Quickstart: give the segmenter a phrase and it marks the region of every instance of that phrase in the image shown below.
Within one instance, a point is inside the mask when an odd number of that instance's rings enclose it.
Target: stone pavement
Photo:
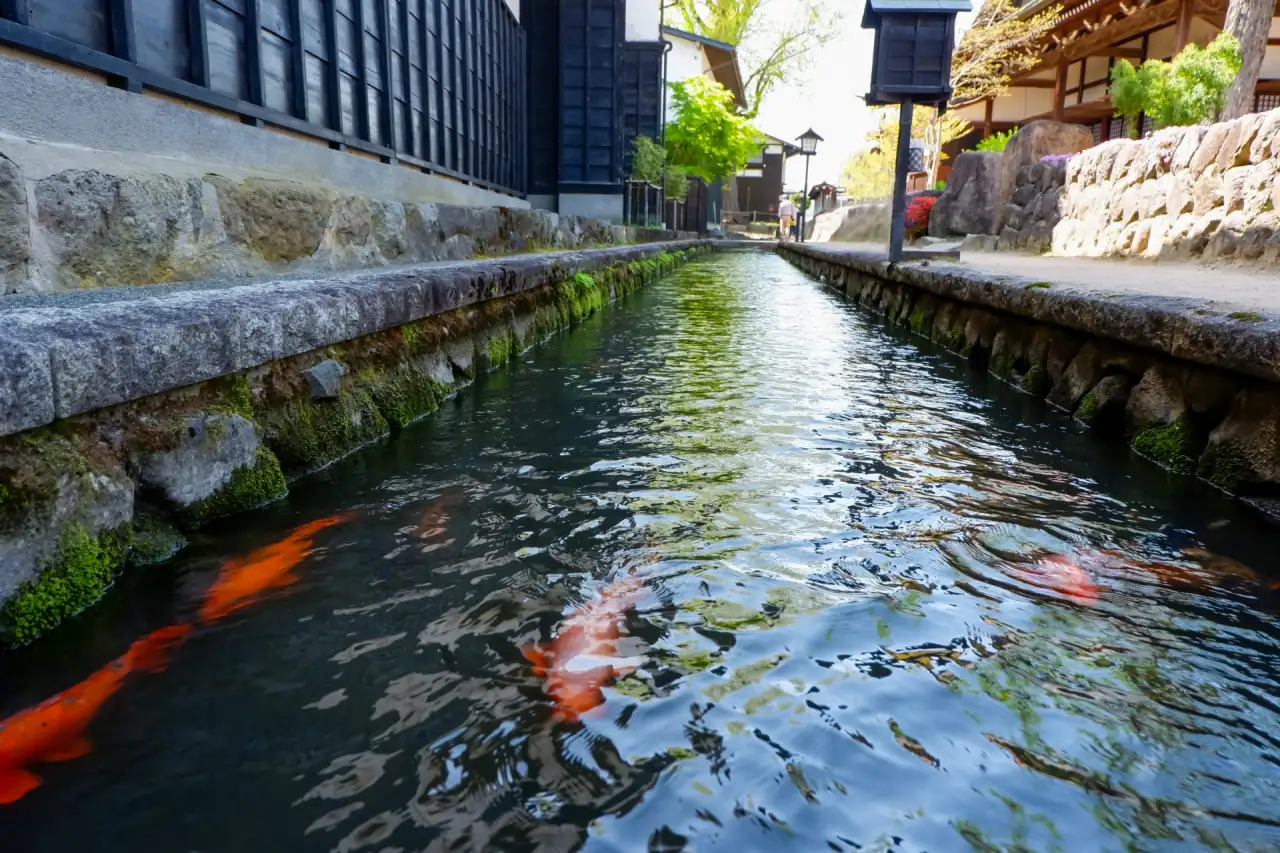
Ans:
[[[962,251],[959,265],[989,274],[1010,275],[1067,286],[1104,299],[1126,294],[1200,300],[1203,310],[1222,315],[1243,312],[1280,315],[1280,268],[1211,267],[1195,262],[1150,262],[1064,257],[1006,252]],[[857,252],[885,252],[884,245],[858,243],[813,244],[829,250]],[[929,248],[951,248],[950,244],[938,244]]]

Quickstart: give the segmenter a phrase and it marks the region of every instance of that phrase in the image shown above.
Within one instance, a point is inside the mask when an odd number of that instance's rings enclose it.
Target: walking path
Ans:
[[[1006,252],[961,251],[959,265],[991,274],[1019,276],[1037,281],[1045,281],[1083,291],[1096,297],[1113,297],[1118,294],[1137,294],[1200,300],[1204,310],[1224,315],[1244,311],[1280,315],[1280,270],[1263,268],[1211,267],[1196,263],[1166,263],[1063,257]],[[811,245],[837,251],[885,253],[884,245],[835,242]]]

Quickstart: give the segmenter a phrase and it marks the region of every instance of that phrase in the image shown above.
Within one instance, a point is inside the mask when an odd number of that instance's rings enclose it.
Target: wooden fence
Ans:
[[[276,126],[329,142],[330,147],[371,153],[388,163],[402,162],[488,189],[522,197],[525,191],[525,35],[504,0],[0,0],[0,45],[35,54],[106,75],[111,85],[140,93],[144,87],[232,113],[248,124]]]

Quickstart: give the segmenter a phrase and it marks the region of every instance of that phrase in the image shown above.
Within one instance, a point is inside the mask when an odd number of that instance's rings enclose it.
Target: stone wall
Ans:
[[[28,174],[0,151],[0,298],[5,294],[69,290],[214,278],[227,279],[291,272],[312,272],[474,257],[540,249],[606,245],[675,237],[674,233],[643,231],[582,218],[520,208],[463,206],[371,198],[322,184],[260,175],[225,175],[69,168],[47,173],[33,166]]]
[[[0,640],[25,643],[96,600],[124,566],[162,561],[184,545],[183,532],[283,496],[290,479],[316,469],[433,411],[442,399],[483,371],[497,367],[531,345],[707,248],[703,240],[529,255],[508,258],[252,283],[182,284],[15,298],[0,318]]]
[[[1060,204],[1066,180],[1066,160],[1053,158],[1048,161],[1023,166],[1019,169],[1009,204],[1005,206],[1003,214],[1004,224],[999,236],[998,249],[1043,252],[1050,248],[1053,238],[1053,232],[1060,219]]]
[[[1055,284],[987,274],[945,262],[889,265],[877,256],[787,244],[779,249],[790,261],[891,320],[968,358],[972,364],[1072,415],[1079,422],[1124,437],[1137,452],[1178,473],[1197,476],[1280,519],[1280,317],[1212,316],[1181,300],[1160,301],[1138,295],[1113,299]]]
[[[888,240],[891,215],[891,204],[887,201],[857,203],[817,215],[813,219],[807,239],[813,242],[883,242]]]
[[[1082,126],[1051,121],[1033,121],[1016,132],[1001,153],[983,152],[963,152],[955,158],[944,194],[935,205],[930,218],[930,235],[941,238],[969,235],[1000,235],[1005,226],[1005,218],[1023,168],[1040,163],[1044,157],[1075,153],[1088,148],[1093,142],[1090,130]]]
[[[1058,254],[1073,256],[1277,262],[1280,253],[1280,109],[1206,127],[1168,128],[1140,141],[1118,139],[1092,148],[1072,158],[1067,168],[1060,223],[1054,229],[1052,248]]]

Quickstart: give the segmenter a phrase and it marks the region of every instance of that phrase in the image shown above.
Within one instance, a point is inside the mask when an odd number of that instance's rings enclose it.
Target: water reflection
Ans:
[[[40,765],[46,782],[0,812],[2,830],[23,849],[382,850],[1267,850],[1280,843],[1276,779],[1280,673],[1268,537],[1218,498],[1094,444],[1023,399],[899,337],[770,256],[728,255],[694,265],[495,374],[392,443],[369,449],[296,487],[288,505],[216,531],[179,562],[169,613],[133,636],[167,623],[195,626],[166,668],[107,693],[84,729],[96,748],[72,762]],[[0,715],[17,713],[129,648],[112,626],[133,621],[118,597],[64,632],[80,660],[34,647],[10,658]]]

